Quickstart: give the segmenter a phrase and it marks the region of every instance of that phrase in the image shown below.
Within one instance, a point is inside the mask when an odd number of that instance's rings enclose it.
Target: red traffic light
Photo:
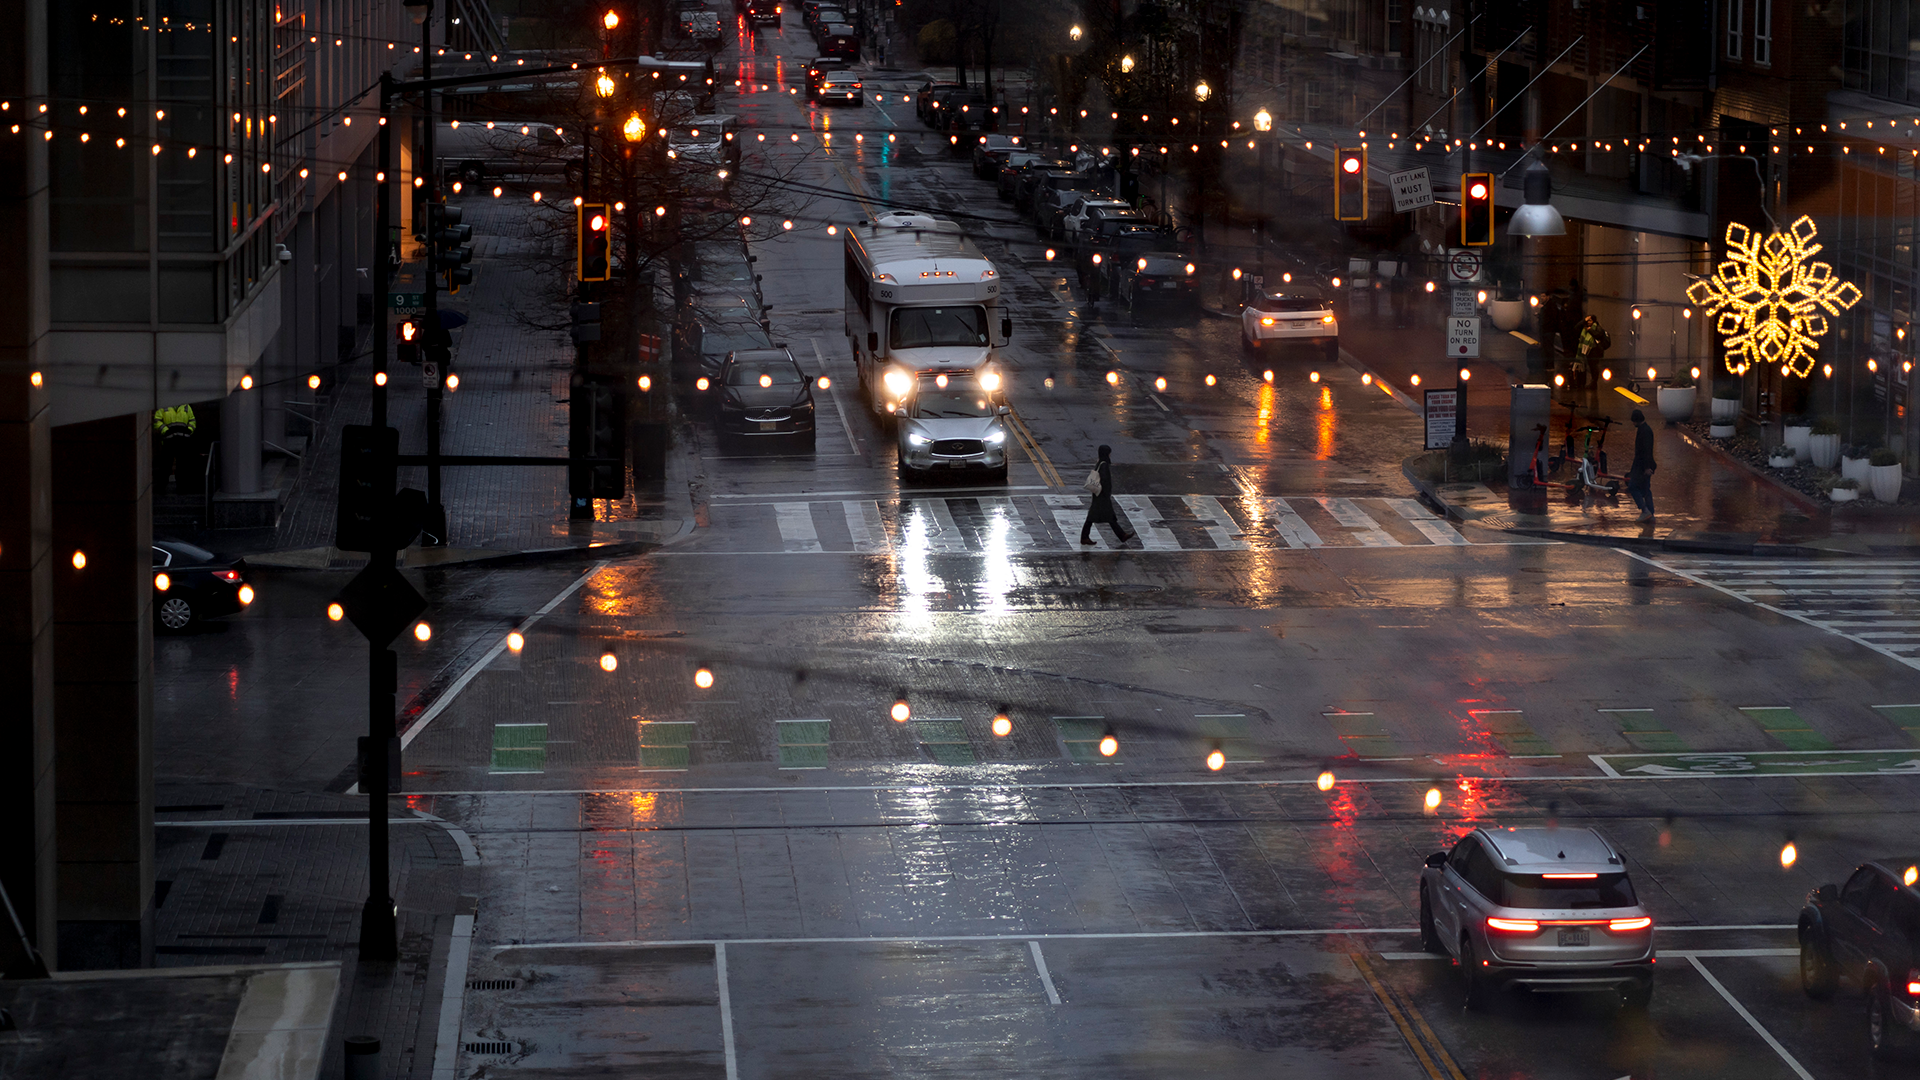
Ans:
[[[1352,174],[1358,172],[1360,168],[1360,160],[1356,157],[1347,157],[1342,162],[1342,169],[1347,173]]]
[[[1462,177],[1462,194],[1460,237],[1462,246],[1486,246],[1494,243],[1495,225],[1495,209],[1492,197],[1494,177],[1488,173],[1471,173]]]
[[[1336,171],[1334,175],[1334,219],[1340,221],[1362,221],[1369,217],[1367,151],[1365,147],[1336,150]]]
[[[605,231],[607,224],[605,217],[596,213],[590,219],[589,226],[590,231],[596,232]]]
[[[1470,185],[1468,193],[1470,198],[1477,200],[1484,199],[1487,194],[1487,188],[1485,184],[1481,182],[1476,182]]]

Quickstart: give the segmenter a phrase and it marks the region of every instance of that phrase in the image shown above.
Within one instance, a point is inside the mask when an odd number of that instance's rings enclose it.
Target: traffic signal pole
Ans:
[[[398,960],[397,920],[390,879],[388,823],[388,744],[394,729],[394,698],[397,687],[397,654],[381,642],[369,640],[368,732],[361,785],[368,801],[368,894],[362,909],[358,958],[373,961]],[[376,183],[375,310],[372,356],[375,370],[371,427],[380,433],[388,427],[388,355],[387,326],[391,277],[391,167],[392,145],[391,103],[393,84],[390,73],[383,72],[381,81]],[[393,552],[369,552],[369,566],[393,564]],[[377,472],[391,476],[391,468],[383,465]]]
[[[446,515],[442,498],[440,455],[440,436],[443,389],[447,374],[444,363],[435,365],[435,374],[427,388],[427,511],[423,525],[424,543],[434,547],[447,543]],[[429,342],[441,342],[441,326],[437,311],[438,277],[433,254],[438,251],[438,242],[434,234],[439,224],[430,210],[425,231],[427,242],[423,294],[425,318]],[[426,190],[428,205],[443,205],[442,179],[435,154],[436,124],[434,90],[428,89],[422,93],[422,107],[425,117],[424,150],[427,178]],[[429,2],[428,17],[422,22],[422,81],[431,83],[432,75],[432,8]],[[446,362],[450,363],[450,353],[446,353]]]

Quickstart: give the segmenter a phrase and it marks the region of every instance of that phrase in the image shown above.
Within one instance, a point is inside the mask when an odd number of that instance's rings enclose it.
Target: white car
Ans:
[[[1132,210],[1131,204],[1123,200],[1100,197],[1087,197],[1079,200],[1068,208],[1063,218],[1063,237],[1069,245],[1077,245],[1082,228],[1091,216],[1115,212],[1126,213]]]
[[[903,481],[919,476],[985,470],[1004,482],[1007,474],[1008,407],[997,403],[1001,377],[995,372],[956,371],[949,373],[922,372],[896,414],[898,471]]]
[[[1242,341],[1250,351],[1258,352],[1269,342],[1301,342],[1322,347],[1330,361],[1337,359],[1339,328],[1331,302],[1319,288],[1309,285],[1288,285],[1276,292],[1257,294],[1244,308],[1242,314]]]

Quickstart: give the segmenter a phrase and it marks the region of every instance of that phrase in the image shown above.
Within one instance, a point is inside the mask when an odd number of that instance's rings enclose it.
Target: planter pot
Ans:
[[[1711,416],[1713,420],[1718,421],[1724,420],[1730,424],[1738,418],[1741,402],[1737,399],[1729,399],[1714,397],[1711,402]]]
[[[1825,435],[1814,434],[1809,437],[1809,452],[1814,465],[1822,469],[1832,469],[1839,458],[1839,434]]]
[[[1795,457],[1770,457],[1768,463],[1771,468],[1780,469],[1791,468],[1796,464],[1798,459]]]
[[[1709,435],[1714,438],[1732,438],[1736,433],[1736,426],[1730,422],[1725,424],[1715,423],[1710,426]]]
[[[1488,305],[1494,327],[1502,331],[1513,331],[1520,327],[1526,315],[1527,306],[1524,300],[1510,300],[1494,299]]]
[[[1697,388],[1693,387],[1660,387],[1657,391],[1658,412],[1669,422],[1679,422],[1690,418],[1694,410]]]
[[[1869,480],[1874,497],[1881,502],[1897,502],[1902,484],[1902,465],[1895,464],[1886,466],[1869,466]]]
[[[1841,502],[1854,501],[1859,497],[1859,492],[1854,489],[1835,488],[1830,490],[1829,495],[1831,500],[1837,503]]]
[[[1843,479],[1853,479],[1864,487],[1868,485],[1870,464],[1868,458],[1857,458],[1841,457],[1840,462],[1840,470]]]
[[[1783,433],[1783,444],[1795,450],[1802,459],[1809,457],[1810,451],[1809,441],[1811,436],[1811,429],[1809,425],[1785,426]]]

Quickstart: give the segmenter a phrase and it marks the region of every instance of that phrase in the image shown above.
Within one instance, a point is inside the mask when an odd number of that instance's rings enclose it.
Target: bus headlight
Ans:
[[[1001,387],[1001,376],[996,372],[988,371],[981,376],[981,384],[984,390],[991,392],[996,391]]]
[[[912,380],[906,372],[898,369],[891,369],[884,374],[883,381],[887,389],[897,398],[903,398],[911,388]]]

